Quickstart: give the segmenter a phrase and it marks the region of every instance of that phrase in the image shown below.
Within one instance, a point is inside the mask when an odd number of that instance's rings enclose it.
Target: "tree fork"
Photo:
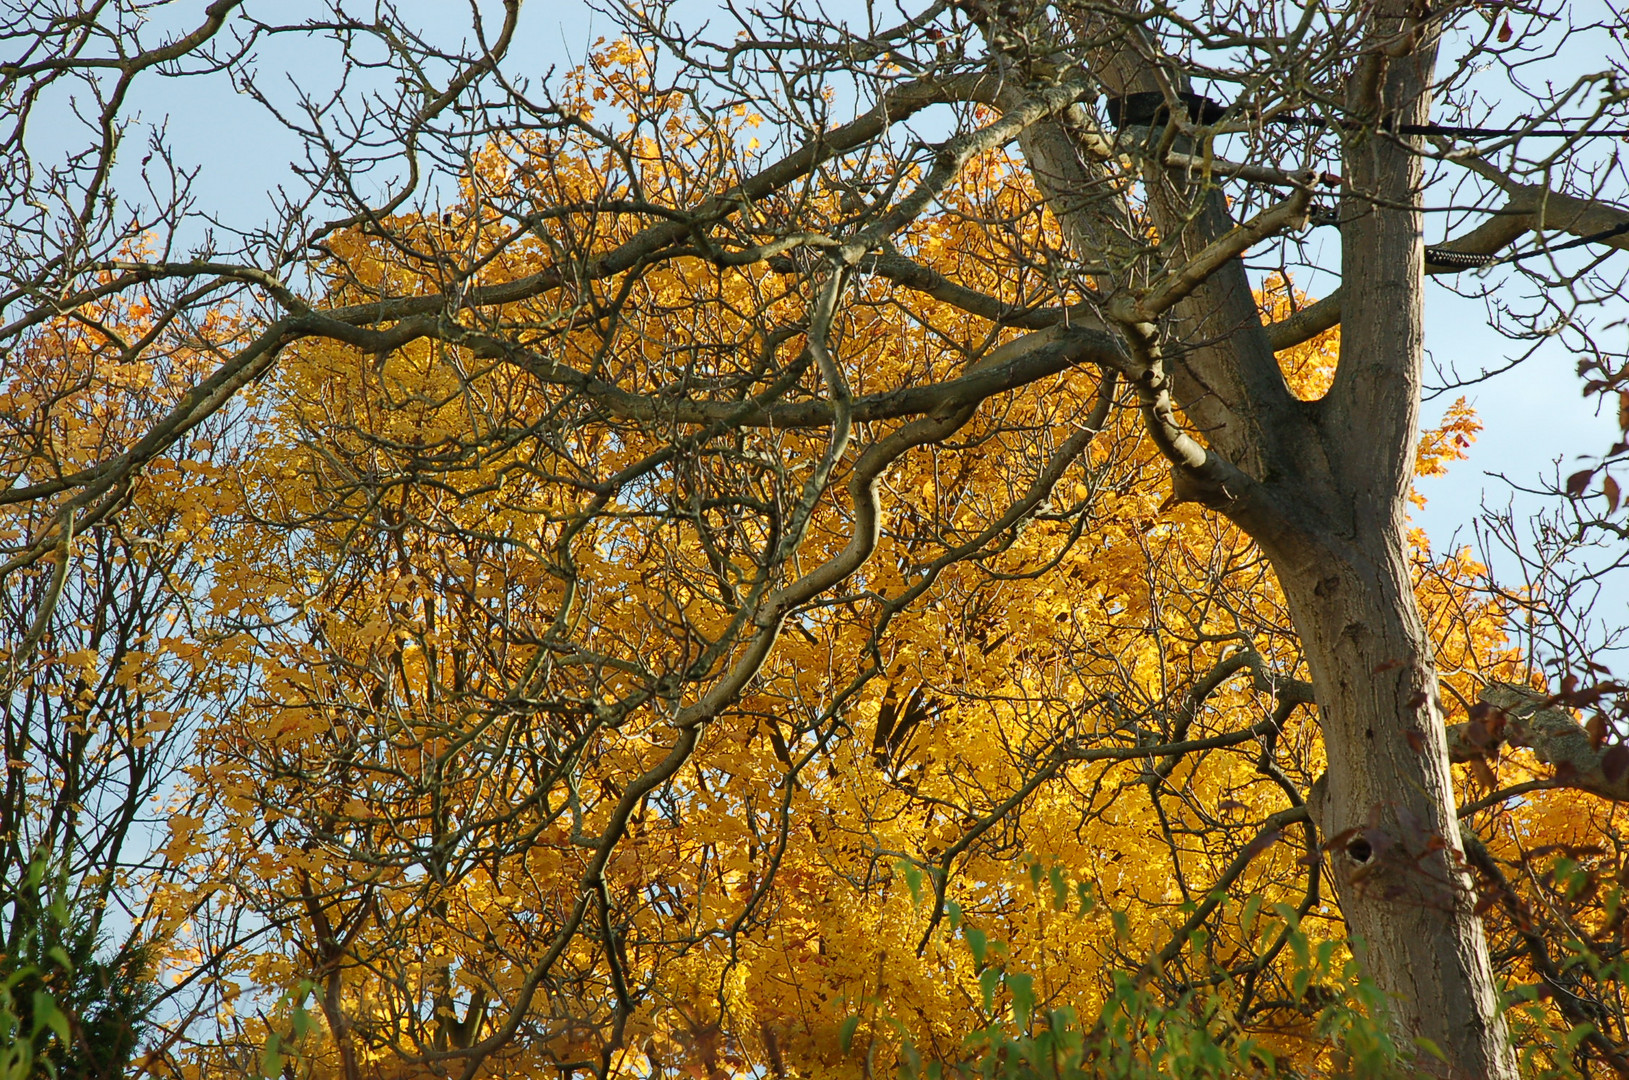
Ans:
[[[1187,262],[1166,280],[1183,280],[1168,304],[1174,325],[1207,340],[1172,364],[1146,347],[1159,335],[1128,316],[1141,305],[1124,293],[1109,303],[1133,354],[1168,371],[1177,393],[1151,397],[1182,400],[1187,423],[1207,433],[1203,452],[1164,411],[1144,409],[1151,436],[1188,485],[1221,468],[1236,477],[1216,506],[1263,547],[1284,589],[1313,675],[1329,766],[1310,809],[1333,854],[1335,890],[1367,972],[1392,1001],[1394,1029],[1422,1072],[1448,1077],[1514,1078],[1516,1073],[1460,842],[1432,654],[1413,594],[1402,530],[1417,435],[1423,361],[1421,214],[1412,207],[1422,181],[1418,151],[1406,143],[1357,130],[1346,139],[1348,186],[1343,194],[1343,339],[1335,386],[1319,403],[1296,402],[1288,392],[1238,258],[1207,259],[1225,237],[1240,232],[1216,194],[1200,195],[1202,212],[1194,216],[1184,176],[1148,169],[1149,207],[1162,232],[1175,238]],[[1429,111],[1435,30],[1402,4],[1388,4],[1372,14],[1348,106],[1352,115],[1423,121]],[[1077,245],[1090,245],[1088,147],[1069,161],[1037,129],[1023,141],[1038,183]],[[1113,90],[1151,79],[1141,60],[1121,50],[1102,60],[1101,77]],[[1295,225],[1307,204],[1296,199],[1271,224],[1279,229]],[[1054,122],[1049,131],[1066,143],[1079,138]],[[1163,384],[1164,371],[1148,370],[1145,375]]]

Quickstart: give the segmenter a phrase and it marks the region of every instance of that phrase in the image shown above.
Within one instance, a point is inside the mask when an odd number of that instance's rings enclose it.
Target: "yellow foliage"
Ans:
[[[609,1055],[612,1074],[861,1076],[909,1042],[950,1060],[966,1035],[1018,1007],[1010,988],[1031,976],[1035,1000],[1093,1017],[1113,988],[1107,973],[1139,971],[1254,840],[1255,827],[1322,771],[1322,747],[1307,708],[1281,707],[1280,685],[1307,677],[1282,599],[1261,553],[1221,519],[1165,498],[1163,466],[1126,410],[1053,479],[1048,496],[1008,526],[992,528],[1093,407],[1098,377],[1078,368],[1005,396],[949,441],[915,450],[879,479],[885,515],[874,554],[853,580],[792,616],[768,661],[674,772],[624,806],[626,792],[684,737],[676,719],[738,654],[767,556],[827,448],[823,429],[759,426],[719,439],[697,422],[614,414],[559,373],[587,372],[634,395],[742,401],[757,388],[759,356],[803,350],[809,282],[774,262],[725,267],[695,256],[562,291],[503,313],[528,345],[498,356],[470,319],[468,347],[418,343],[380,357],[301,342],[263,392],[264,430],[213,525],[215,615],[255,631],[202,644],[213,663],[253,670],[252,693],[203,732],[188,812],[172,815],[165,854],[226,904],[278,929],[232,972],[277,1007],[232,1016],[253,1044],[311,1018],[293,1053],[309,1076],[341,1076],[345,1053],[370,1077],[439,1076],[438,1055],[511,1025],[486,1074],[524,1076]],[[482,191],[518,187],[542,208],[638,183],[641,199],[680,210],[698,201],[697,177],[731,176],[756,116],[687,117],[682,102],[651,93],[638,50],[616,42],[566,83],[584,116],[598,102],[652,125],[632,177],[573,134],[496,139],[442,217],[391,221],[396,236],[492,254],[478,285],[549,271],[552,234],[511,245]],[[1247,1022],[1267,1047],[1315,1069],[1327,1054],[1304,985],[1292,995],[1286,912],[1337,961],[1344,932],[1326,889],[1309,882],[1305,838],[1293,828],[1255,853],[1207,932],[1156,974],[1161,985],[1225,983],[1232,1009],[1283,999]],[[995,152],[976,161],[899,246],[954,281],[1010,304],[1073,303],[1083,294],[1021,271],[1063,243],[1014,160]],[[876,276],[857,275],[839,316],[834,347],[855,397],[950,379],[1013,334]],[[1421,537],[1415,570],[1443,681],[1457,701],[1522,666],[1467,554],[1435,560]],[[435,292],[433,260],[359,230],[334,239],[333,300],[363,304],[379,290]],[[804,571],[844,549],[855,527],[848,501],[815,502],[796,564]],[[1279,356],[1297,397],[1322,394],[1339,358],[1338,330]],[[1462,401],[1419,444],[1418,475],[1438,475],[1480,427]],[[599,253],[631,238],[625,219],[565,213],[559,226]],[[865,422],[834,467],[835,492],[894,420]],[[1536,806],[1512,827],[1549,837],[1574,827]],[[1167,760],[1134,749],[1185,738],[1217,745]],[[1194,685],[1225,663],[1238,665],[1201,701],[1187,698]],[[1274,281],[1261,299],[1269,315],[1289,310],[1291,290]],[[817,189],[806,196],[836,221],[844,193]],[[199,1050],[199,1076],[229,1067],[225,1050]],[[624,837],[598,866],[598,838],[626,818]],[[1221,744],[1277,714],[1279,731]],[[143,657],[131,656],[119,678],[140,679]]]

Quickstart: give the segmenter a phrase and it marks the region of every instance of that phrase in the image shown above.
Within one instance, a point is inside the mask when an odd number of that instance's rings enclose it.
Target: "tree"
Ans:
[[[0,960],[0,1028],[6,1040],[6,1076],[20,1080],[41,1076],[81,1079],[123,1075],[137,1047],[156,988],[151,982],[147,955],[139,948],[116,952],[111,958],[97,955],[101,945],[92,928],[100,913],[73,910],[64,882],[50,880],[50,869],[38,859],[0,897],[6,913],[5,953]]]
[[[230,706],[234,690],[186,658],[197,628],[190,624],[207,570],[208,553],[195,541],[217,505],[206,486],[231,454],[212,445],[232,418],[224,412],[192,430],[192,446],[176,446],[103,494],[100,508],[19,499],[0,508],[0,529],[10,554],[0,606],[0,726],[6,768],[0,796],[0,910],[4,911],[0,966],[26,1030],[41,1010],[32,1001],[37,992],[52,1001],[68,1032],[37,1061],[50,1062],[58,1075],[119,1075],[151,1010],[187,1017],[189,984],[156,987],[151,978],[166,924],[184,923],[195,898],[164,894],[177,869],[152,861],[155,834],[166,822],[161,805],[181,780],[205,708]],[[5,356],[0,395],[6,475],[13,480],[93,468],[111,448],[141,439],[152,419],[206,369],[207,361],[185,347],[140,299],[112,295],[25,335]],[[184,384],[174,391],[152,385],[168,379]],[[51,539],[46,549],[32,548],[42,533]]]
[[[660,971],[718,936],[688,870],[718,856],[692,822],[673,835],[667,873],[614,897],[644,834],[720,800],[708,772],[746,789],[763,837],[717,883],[745,891],[726,939],[764,917],[797,807],[859,716],[873,720],[869,754],[895,789],[941,812],[957,800],[919,794],[928,778],[1010,792],[925,846],[930,925],[950,914],[952,870],[1034,793],[1093,760],[1149,759],[1150,813],[1180,853],[1161,793],[1189,754],[1253,742],[1290,808],[1267,816],[1263,839],[1307,817],[1393,1032],[1419,1069],[1478,1076],[1515,1075],[1484,931],[1459,823],[1438,662],[1417,602],[1404,523],[1421,413],[1423,279],[1511,259],[1580,330],[1611,282],[1535,258],[1566,233],[1602,251],[1629,245],[1612,166],[1592,139],[1625,112],[1610,68],[1540,98],[1506,131],[1432,125],[1433,108],[1516,114],[1517,67],[1533,50],[1601,48],[1591,30],[1464,4],[1262,9],[936,4],[860,31],[796,9],[744,19],[738,39],[713,45],[644,7],[621,13],[631,40],[595,59],[600,71],[529,89],[503,72],[520,4],[465,56],[434,49],[400,23],[335,12],[303,26],[270,25],[222,1],[193,33],[150,47],[104,11],[19,24],[17,61],[2,68],[11,135],[8,362],[73,325],[121,364],[174,348],[219,362],[205,377],[177,366],[139,430],[75,458],[44,437],[21,443],[4,501],[33,515],[10,543],[6,574],[34,574],[79,531],[118,520],[132,488],[203,421],[242,401],[228,435],[247,455],[212,588],[220,626],[208,663],[255,665],[254,702],[208,738],[194,805],[169,841],[174,865],[234,883],[268,928],[305,920],[304,955],[243,960],[260,985],[307,979],[347,1077],[388,1054],[472,1074],[489,1055],[530,1045],[608,1072]],[[331,38],[360,72],[367,40],[401,77],[354,114],[310,99],[292,126],[312,147],[311,191],[239,249],[176,259],[107,197],[126,89],[141,73],[200,59],[250,80],[256,45],[292,33]],[[1169,550],[1215,553],[1183,582],[1128,592],[1110,568],[1156,567],[1141,516],[1123,505],[1147,468],[1115,410],[1122,396],[1172,475],[1164,510],[1188,530]],[[1244,257],[1288,267],[1314,218],[1339,228],[1339,293],[1266,323]],[[1019,783],[979,775],[979,753],[905,772],[912,731],[975,700],[996,713]],[[77,78],[99,91],[92,152],[54,171],[34,168],[25,125],[54,84]],[[1315,703],[1327,769],[1316,784],[1285,777],[1272,751],[1294,709]],[[1102,587],[1105,627],[1049,651],[1024,652],[1041,614]],[[1209,698],[1243,671],[1270,703],[1262,722],[1190,740]],[[1333,379],[1314,401],[1296,396],[1276,355],[1340,324]],[[377,203],[357,195],[382,143],[406,163]],[[1085,544],[1111,566],[1061,587],[1043,575]],[[1480,711],[1455,731],[1478,761],[1505,737]],[[509,859],[537,890],[532,910],[501,915]],[[1427,207],[1455,206],[1457,235],[1425,248]],[[96,313],[115,296],[154,329],[132,336]],[[62,408],[46,396],[18,407],[19,427],[40,433]],[[697,1019],[689,1053],[720,1069],[719,1030]],[[780,782],[719,749],[767,742]],[[694,923],[678,938],[639,927],[629,907]],[[1175,662],[1165,594],[1194,611]],[[1260,850],[1245,841],[1215,880],[1235,883]],[[1569,777],[1607,773],[1597,737]],[[1112,632],[1128,611],[1157,628],[1150,639]],[[206,820],[230,842],[197,865]],[[456,200],[426,182],[438,167],[459,180]],[[1148,967],[1151,978],[1190,941],[1182,933]],[[981,584],[1044,581],[1052,597]],[[181,194],[154,220],[185,225]],[[831,827],[872,836],[865,814]],[[869,845],[870,882],[887,846]]]

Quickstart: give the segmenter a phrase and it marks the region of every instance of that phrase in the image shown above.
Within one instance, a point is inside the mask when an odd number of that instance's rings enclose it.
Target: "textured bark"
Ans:
[[[1516,1077],[1479,919],[1473,910],[1475,894],[1465,870],[1430,646],[1415,607],[1400,530],[1363,537],[1346,552],[1326,551],[1291,570],[1275,559],[1311,667],[1328,760],[1328,771],[1308,802],[1323,838],[1342,913],[1361,950],[1359,960],[1392,1001],[1394,1027],[1407,1039],[1427,1038],[1451,1063],[1445,1067],[1422,1055],[1419,1067],[1448,1077]]]
[[[1432,654],[1415,602],[1404,543],[1405,500],[1412,479],[1423,370],[1423,221],[1418,206],[1422,169],[1415,149],[1372,128],[1347,140],[1342,214],[1343,266],[1341,355],[1334,383],[1319,407],[1320,459],[1330,471],[1326,484],[1306,485],[1324,496],[1303,504],[1300,527],[1284,537],[1258,536],[1273,558],[1312,669],[1329,771],[1309,802],[1329,851],[1342,913],[1363,951],[1363,964],[1393,1003],[1395,1026],[1407,1038],[1427,1039],[1447,1058],[1440,1068],[1422,1055],[1419,1066],[1455,1077],[1516,1077],[1471,882],[1465,870]],[[1354,73],[1347,107],[1354,116],[1369,116],[1377,128],[1426,121],[1435,42],[1402,5],[1380,5]]]
[[[1167,244],[1146,278],[1096,279],[1109,299],[1102,307],[1146,370],[1124,372],[1142,390],[1152,436],[1173,463],[1173,493],[1221,510],[1263,547],[1285,591],[1313,678],[1329,765],[1309,804],[1329,850],[1337,896],[1367,972],[1389,997],[1393,1028],[1422,1075],[1501,1080],[1517,1076],[1461,842],[1432,653],[1414,598],[1404,529],[1418,433],[1423,362],[1423,231],[1419,148],[1388,132],[1429,119],[1435,32],[1424,9],[1405,0],[1383,0],[1373,8],[1350,79],[1342,200],[1343,286],[1321,321],[1342,324],[1341,354],[1333,387],[1320,402],[1295,400],[1274,357],[1275,337],[1262,324],[1242,260],[1216,267],[1163,314],[1149,300],[1191,268],[1236,224],[1221,194],[1197,188],[1191,170],[1145,167],[1146,208]],[[1076,110],[1028,127],[1019,140],[1035,180],[1084,262],[1114,249],[1129,229],[1102,185],[1103,136]],[[1087,66],[1110,94],[1160,89],[1146,50],[1127,48],[1106,16],[1086,14],[1071,27],[1078,40],[1119,42],[1088,50]],[[984,25],[1001,69],[1019,85],[1027,74],[1022,49],[1006,50],[995,12]],[[1465,238],[1473,249],[1505,243],[1529,224],[1498,221],[1495,235]],[[1179,402],[1188,431],[1203,432],[1202,454],[1164,417]],[[1162,413],[1149,387],[1171,385]]]
[[[1495,758],[1503,745],[1531,748],[1537,760],[1555,767],[1554,785],[1586,791],[1612,801],[1629,802],[1629,777],[1612,755],[1623,756],[1621,744],[1610,746],[1601,743],[1565,709],[1529,687],[1493,682],[1480,693],[1481,701],[1498,714],[1449,727],[1448,743],[1451,760],[1458,762]]]
[[[1419,1066],[1453,1077],[1516,1077],[1471,882],[1465,871],[1433,658],[1415,602],[1404,543],[1405,500],[1412,479],[1423,370],[1423,263],[1420,160],[1414,148],[1373,128],[1348,139],[1342,211],[1343,266],[1341,355],[1334,383],[1319,407],[1319,459],[1330,471],[1326,483],[1305,485],[1323,496],[1301,504],[1300,526],[1280,537],[1258,536],[1273,559],[1303,642],[1318,699],[1329,769],[1310,803],[1330,853],[1342,913],[1361,946],[1366,969],[1391,999],[1396,1027],[1404,1037],[1429,1040],[1447,1058],[1440,1068],[1422,1055]],[[1348,109],[1381,127],[1422,122],[1428,117],[1434,42],[1401,5],[1380,6],[1353,76]]]

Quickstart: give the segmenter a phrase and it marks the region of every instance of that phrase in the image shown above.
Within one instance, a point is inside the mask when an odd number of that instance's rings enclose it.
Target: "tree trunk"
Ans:
[[[1424,174],[1418,148],[1385,132],[1393,124],[1423,123],[1429,117],[1436,34],[1411,3],[1378,4],[1350,78],[1347,113],[1366,122],[1346,140],[1341,214],[1343,294],[1341,351],[1334,382],[1317,408],[1315,451],[1296,464],[1308,502],[1286,513],[1296,524],[1277,536],[1256,534],[1274,562],[1312,673],[1329,768],[1309,802],[1330,856],[1343,916],[1361,948],[1364,968],[1391,1000],[1395,1027],[1404,1038],[1429,1040],[1447,1061],[1420,1055],[1421,1068],[1458,1078],[1515,1078],[1517,1071],[1498,1006],[1487,946],[1462,852],[1434,661],[1413,594],[1404,538],[1407,498],[1413,479],[1423,373],[1423,216],[1418,208]]]
[[[1334,384],[1320,402],[1294,400],[1259,321],[1244,264],[1237,259],[1211,274],[1171,311],[1164,333],[1183,343],[1169,369],[1188,424],[1247,478],[1239,491],[1213,491],[1207,499],[1261,545],[1277,571],[1312,671],[1329,772],[1313,794],[1313,817],[1331,850],[1337,894],[1365,971],[1391,999],[1391,1021],[1422,1074],[1470,1080],[1514,1080],[1517,1073],[1498,1004],[1485,938],[1463,858],[1432,653],[1414,599],[1403,533],[1418,434],[1423,359],[1423,261],[1420,150],[1388,132],[1428,119],[1436,33],[1410,0],[1381,0],[1372,11],[1353,67],[1347,113],[1355,123],[1344,150],[1342,344]],[[1038,185],[1083,255],[1106,249],[1118,224],[1099,198],[1090,147],[1079,146],[1080,132],[1065,121],[1027,130],[1021,143]],[[1196,195],[1186,171],[1146,172],[1146,206],[1179,265],[1232,227],[1231,214],[1219,194]],[[1091,68],[1112,92],[1159,89],[1140,52],[1121,49],[1096,53]]]
[[[1342,551],[1307,551],[1291,565],[1275,560],[1311,670],[1329,767],[1308,801],[1324,842],[1340,905],[1365,970],[1391,999],[1393,1028],[1406,1040],[1428,1039],[1451,1064],[1436,1063],[1424,1045],[1420,1068],[1456,1078],[1513,1078],[1517,1075],[1501,1017],[1473,887],[1465,871],[1431,649],[1417,612],[1400,530],[1384,526]]]

